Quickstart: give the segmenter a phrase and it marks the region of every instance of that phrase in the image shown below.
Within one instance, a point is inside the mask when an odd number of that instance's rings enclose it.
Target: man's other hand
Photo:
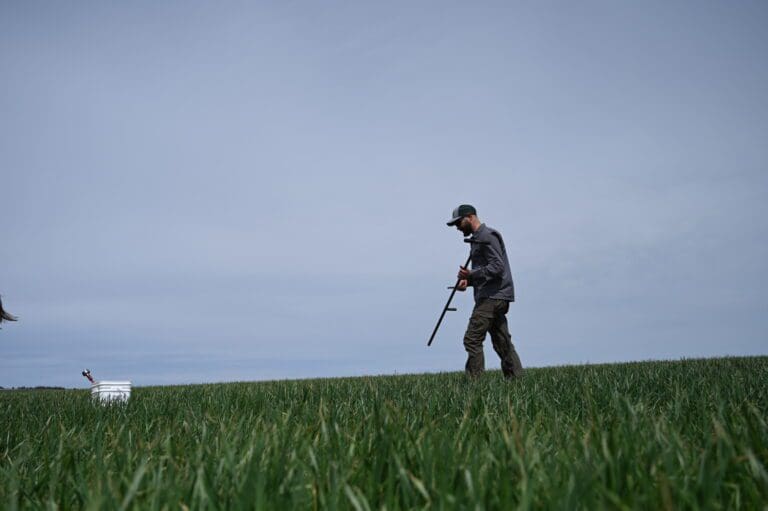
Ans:
[[[460,280],[457,286],[457,290],[460,291],[464,291],[466,290],[468,286],[468,281],[465,279],[461,279],[463,280]]]
[[[466,268],[462,267],[461,266],[457,276],[460,279],[468,280],[468,279],[470,275],[470,270]]]

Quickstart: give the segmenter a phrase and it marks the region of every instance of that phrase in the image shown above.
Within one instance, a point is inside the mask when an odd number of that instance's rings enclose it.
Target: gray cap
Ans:
[[[471,205],[463,204],[454,209],[452,213],[452,218],[447,224],[448,226],[452,226],[456,224],[463,218],[468,215],[473,214],[477,215],[476,209]]]

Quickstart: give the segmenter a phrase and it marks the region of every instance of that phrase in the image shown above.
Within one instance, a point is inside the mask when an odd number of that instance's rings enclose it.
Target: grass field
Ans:
[[[530,508],[581,509],[766,509],[768,498],[768,357],[755,357],[530,369],[522,380],[507,383],[496,370],[472,382],[459,373],[424,375],[136,388],[128,405],[101,407],[90,402],[88,391],[0,392],[0,508],[174,509],[526,509]]]

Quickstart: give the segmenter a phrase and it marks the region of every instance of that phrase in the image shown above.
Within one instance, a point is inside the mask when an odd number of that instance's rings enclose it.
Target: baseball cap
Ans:
[[[477,214],[476,209],[471,205],[464,204],[459,206],[452,211],[452,219],[446,224],[449,226],[455,225],[464,217],[471,214]]]

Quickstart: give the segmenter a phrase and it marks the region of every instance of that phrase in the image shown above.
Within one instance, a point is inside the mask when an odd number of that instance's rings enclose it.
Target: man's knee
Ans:
[[[473,315],[466,331],[463,341],[465,349],[468,353],[473,354],[482,352],[482,345],[485,339],[489,327],[490,319]]]

